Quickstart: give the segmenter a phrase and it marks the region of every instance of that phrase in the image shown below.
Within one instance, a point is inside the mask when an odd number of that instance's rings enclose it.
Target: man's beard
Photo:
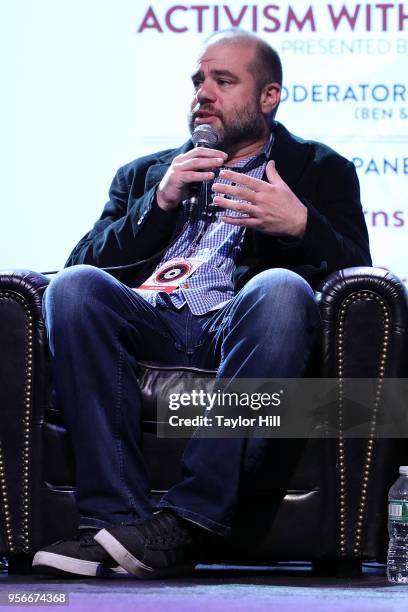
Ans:
[[[265,118],[258,108],[256,102],[253,100],[250,106],[241,107],[241,109],[236,110],[227,117],[223,115],[215,114],[219,117],[221,124],[221,128],[216,129],[219,139],[215,148],[222,151],[227,151],[234,148],[238,145],[254,142],[262,137],[265,132]],[[194,123],[194,114],[190,112],[189,119],[189,123],[190,133],[192,134],[195,128]],[[211,105],[204,105],[199,109],[206,112],[212,111]]]

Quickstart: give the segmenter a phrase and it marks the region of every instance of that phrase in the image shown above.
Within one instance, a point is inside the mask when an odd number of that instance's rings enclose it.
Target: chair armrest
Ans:
[[[317,293],[322,319],[322,330],[320,340],[320,362],[322,376],[334,378],[396,378],[408,376],[408,309],[407,290],[398,278],[386,271],[378,268],[359,267],[346,269],[332,274],[321,284]],[[376,424],[376,407],[374,402],[370,409],[371,433],[367,439],[346,439],[338,436],[336,453],[339,527],[338,542],[340,558],[372,558],[377,555],[377,560],[384,560],[387,543],[386,519],[387,515],[387,492],[397,475],[398,466],[406,457],[405,440],[377,439]],[[338,409],[339,424],[346,422],[353,408],[339,396]]]
[[[31,521],[29,511],[30,500],[39,498],[36,489],[38,479],[31,476],[41,470],[41,424],[45,408],[50,401],[50,377],[48,363],[46,333],[42,315],[42,295],[49,281],[45,275],[25,270],[0,272],[0,347],[2,358],[0,362],[0,550],[9,554],[30,553]]]
[[[328,377],[403,377],[408,375],[408,303],[407,290],[399,279],[391,273],[379,268],[356,267],[342,270],[330,275],[319,287],[317,293],[322,319],[322,328],[320,346],[320,362],[322,375]]]

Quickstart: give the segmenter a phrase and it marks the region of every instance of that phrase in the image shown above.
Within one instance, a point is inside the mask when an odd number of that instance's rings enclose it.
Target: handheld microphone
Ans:
[[[218,143],[219,138],[215,129],[209,124],[197,125],[192,134],[192,141],[195,148],[199,147],[212,148]],[[192,183],[190,187],[190,194],[188,200],[189,204],[193,205],[197,204],[202,183]]]

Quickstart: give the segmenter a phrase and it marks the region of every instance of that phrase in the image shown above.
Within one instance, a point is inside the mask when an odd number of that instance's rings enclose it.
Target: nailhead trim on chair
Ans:
[[[9,299],[17,302],[24,308],[27,319],[27,341],[25,371],[24,400],[23,435],[23,443],[22,462],[23,470],[22,507],[22,520],[23,552],[29,553],[30,549],[29,501],[29,477],[30,455],[30,428],[32,408],[33,361],[33,325],[32,316],[27,301],[20,295],[13,291],[2,291],[0,294],[0,299]],[[16,552],[15,548],[9,507],[7,493],[7,486],[6,469],[2,454],[1,442],[0,445],[0,484],[2,496],[7,540],[9,552]]]
[[[11,517],[9,509],[6,480],[5,475],[5,469],[3,457],[1,441],[0,442],[0,481],[1,497],[4,520],[6,533],[7,543],[8,547],[11,552],[14,550],[13,545],[12,531],[11,524]]]
[[[372,417],[369,437],[367,441],[367,446],[364,469],[362,479],[361,496],[358,509],[356,530],[354,535],[353,554],[357,556],[361,551],[361,539],[364,514],[366,509],[367,493],[377,420],[377,413],[380,400],[389,340],[389,330],[390,314],[384,301],[375,293],[367,291],[361,291],[349,296],[343,303],[340,310],[339,317],[337,348],[339,388],[339,405],[338,418],[339,428],[338,451],[340,467],[340,556],[346,556],[346,535],[347,513],[345,444],[343,433],[343,399],[344,353],[343,349],[344,339],[344,326],[347,310],[351,304],[358,300],[375,301],[380,305],[383,313],[384,334],[381,355],[378,380],[372,413]]]

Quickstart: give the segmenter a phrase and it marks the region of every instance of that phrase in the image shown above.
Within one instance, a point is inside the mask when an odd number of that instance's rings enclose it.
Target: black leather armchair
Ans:
[[[362,559],[384,560],[387,542],[386,524],[388,488],[396,478],[398,465],[407,462],[403,440],[376,440],[375,433],[368,439],[345,439],[275,440],[276,458],[257,480],[250,496],[244,498],[232,540],[219,544],[217,554],[220,561],[268,563],[289,560],[309,560],[326,570],[359,571]],[[41,546],[74,535],[77,523],[74,495],[73,459],[68,436],[55,404],[47,351],[47,341],[41,309],[42,294],[49,280],[46,276],[27,270],[0,274],[0,556],[8,557],[11,570],[22,567]],[[406,290],[398,279],[384,270],[369,268],[351,268],[331,275],[317,291],[323,322],[315,363],[317,375],[324,377],[406,377],[408,369],[408,314]],[[153,495],[159,495],[178,479],[181,455],[186,439],[157,439],[153,412],[156,381],[163,369],[176,378],[191,375],[188,370],[145,364],[140,369],[145,408],[143,449],[152,477]],[[255,519],[249,528],[247,518],[250,513]]]

